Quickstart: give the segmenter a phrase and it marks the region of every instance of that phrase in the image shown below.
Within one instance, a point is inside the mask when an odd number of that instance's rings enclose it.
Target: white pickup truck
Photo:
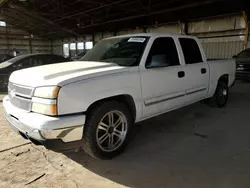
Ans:
[[[8,86],[8,95],[3,100],[4,112],[10,126],[25,138],[36,144],[41,144],[49,149],[57,151],[76,150],[83,149],[92,156],[103,159],[111,158],[119,154],[125,147],[128,142],[130,133],[134,123],[171,111],[198,101],[206,100],[221,108],[226,104],[228,96],[228,88],[234,84],[236,67],[234,60],[207,61],[204,52],[198,39],[194,37],[164,34],[153,34],[145,33],[140,34],[112,37],[101,41],[79,61],[42,66],[20,70],[11,74]]]

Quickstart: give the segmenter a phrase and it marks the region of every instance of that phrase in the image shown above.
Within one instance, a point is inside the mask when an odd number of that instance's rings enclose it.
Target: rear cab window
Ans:
[[[203,61],[201,52],[198,44],[197,41],[191,38],[179,38],[179,40],[183,53],[186,65],[187,64],[191,64],[202,63]]]

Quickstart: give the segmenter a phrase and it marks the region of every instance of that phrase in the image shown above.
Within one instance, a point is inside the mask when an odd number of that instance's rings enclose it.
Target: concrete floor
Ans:
[[[0,113],[0,187],[65,187],[75,187],[79,188],[92,187],[100,187],[104,188],[117,187],[128,187],[143,188],[152,187],[159,188],[163,187],[168,188],[234,188],[250,188],[250,122],[250,83],[237,83],[231,91],[228,106],[222,109],[212,108],[198,103],[150,120],[136,126],[136,135],[127,150],[120,156],[110,161],[103,161],[92,159],[83,152],[63,154],[53,152],[40,147],[35,146],[29,143],[9,129],[5,120],[2,114],[2,107]],[[36,181],[25,186],[24,185],[42,175],[45,175]],[[13,147],[17,148],[8,149]]]

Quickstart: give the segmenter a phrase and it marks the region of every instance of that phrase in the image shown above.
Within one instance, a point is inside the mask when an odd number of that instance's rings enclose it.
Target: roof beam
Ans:
[[[92,24],[80,27],[83,28],[87,28],[91,27],[96,26],[107,24],[114,23],[122,21],[129,20],[133,19],[140,18],[153,15],[161,14],[163,13],[176,11],[185,9],[189,8],[193,8],[199,6],[211,4],[215,2],[221,1],[225,1],[223,0],[205,0],[207,1],[192,3],[190,4],[177,7],[165,9],[151,12],[147,13],[144,13],[127,17],[111,20],[104,22]]]
[[[56,24],[52,21],[48,20],[43,17],[40,16],[33,12],[29,11],[26,10],[21,7],[17,6],[14,7],[19,11],[21,11],[25,16],[25,14],[34,19],[38,21],[39,22],[44,22],[43,26],[53,26],[55,29],[62,30],[62,31],[70,33],[72,35],[77,36],[79,35],[75,32],[71,30],[66,29],[68,28],[63,28],[57,24]],[[36,26],[31,28],[34,30],[38,27]]]
[[[70,18],[86,14],[90,12],[98,10],[104,8],[111,6],[127,1],[128,0],[121,0],[117,1],[105,4],[98,7],[93,8],[85,11],[80,11],[74,14],[68,15],[66,15],[59,19],[55,20],[54,19],[54,23],[56,23],[68,18]],[[46,24],[42,24],[37,26],[35,27],[37,27],[45,25]]]
[[[0,8],[6,3],[10,0],[0,0]]]

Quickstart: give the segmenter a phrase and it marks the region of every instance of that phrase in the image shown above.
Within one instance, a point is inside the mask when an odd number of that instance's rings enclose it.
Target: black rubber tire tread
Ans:
[[[83,144],[82,148],[86,153],[95,158],[102,159],[111,159],[115,157],[125,150],[125,148],[128,143],[130,135],[130,131],[132,123],[132,118],[131,114],[127,108],[125,104],[117,102],[118,101],[106,101],[95,105],[89,112],[87,112],[87,116],[86,122],[84,126],[83,137]],[[112,110],[119,110],[123,112],[126,117],[128,124],[128,131],[125,139],[121,146],[116,150],[111,152],[105,152],[101,150],[96,142],[96,129],[100,121],[107,112]]]
[[[221,108],[225,106],[227,104],[228,96],[228,87],[227,83],[223,80],[219,80],[221,81],[218,81],[217,87],[215,92],[212,98],[206,99],[205,102],[206,104],[212,107],[217,107]],[[221,105],[218,101],[217,93],[218,95],[218,89],[222,84],[227,87],[227,96],[226,101],[222,104]]]

